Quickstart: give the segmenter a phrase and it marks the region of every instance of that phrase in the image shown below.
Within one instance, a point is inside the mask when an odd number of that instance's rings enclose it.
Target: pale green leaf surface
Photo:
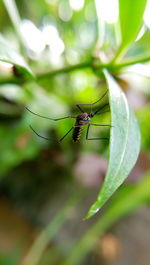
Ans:
[[[132,43],[131,44],[126,54],[127,59],[130,60],[137,60],[143,58],[150,57],[150,51],[149,47],[150,39],[150,30],[148,29],[147,29],[140,39]]]
[[[20,69],[22,74],[27,77],[33,78],[34,76],[32,72],[22,56],[15,51],[8,42],[8,41],[5,40],[1,34],[0,36],[0,61],[6,62],[10,63],[14,65],[19,69]]]
[[[147,0],[119,0],[119,17],[120,25],[122,40],[120,48],[118,53],[120,54],[127,49],[130,44],[135,40],[139,32],[142,25],[143,20],[143,16],[147,2]]]
[[[96,213],[104,204],[116,190],[123,182],[126,178],[135,164],[139,153],[140,147],[140,133],[138,125],[133,113],[130,109],[125,95],[121,90],[119,86],[110,74],[104,69],[104,73],[106,78],[110,93],[111,120],[112,124],[110,140],[110,154],[109,163],[104,183],[101,189],[96,202],[92,206],[87,214],[86,218],[90,217]]]

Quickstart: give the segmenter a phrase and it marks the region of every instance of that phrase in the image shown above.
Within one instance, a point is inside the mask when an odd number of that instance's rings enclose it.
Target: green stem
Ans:
[[[1,78],[0,81],[0,85],[11,84],[21,84],[22,82],[19,78],[13,77],[8,77],[6,78]]]
[[[39,81],[45,79],[50,78],[56,75],[61,74],[67,73],[73,71],[82,69],[87,68],[91,68],[92,66],[92,60],[82,63],[80,63],[75,65],[69,66],[59,69],[49,72],[41,74],[38,74],[37,76],[37,80]]]
[[[95,68],[101,69],[105,68],[110,70],[114,70],[120,68],[127,67],[134,64],[150,61],[150,57],[146,57],[144,58],[140,58],[138,59],[116,64],[112,64],[112,62],[107,64],[100,64],[96,66],[95,67],[92,61],[93,60],[91,60],[87,62],[78,64],[71,66],[66,67],[52,71],[51,72],[37,75],[37,80],[39,81],[45,79],[50,78],[54,76],[59,74],[68,73],[75,70],[78,70],[86,68],[97,69]]]
[[[143,58],[138,58],[138,59],[125,62],[113,65],[112,62],[107,64],[100,64],[96,66],[94,66],[92,60],[86,61],[88,62],[80,63],[75,65],[69,66],[62,68],[49,72],[41,74],[37,74],[36,80],[38,81],[42,81],[42,80],[51,78],[57,75],[71,72],[72,71],[89,68],[90,69],[100,69],[98,70],[105,68],[111,71],[112,70],[113,70],[130,66],[138,63],[142,63],[150,61],[150,56]],[[22,84],[26,82],[31,80],[19,80],[18,78],[12,77],[8,77],[10,78],[4,78],[0,79],[0,85],[3,85],[8,83],[13,84]]]
[[[112,65],[113,69],[127,67],[131,65],[137,64],[138,63],[142,63],[150,61],[150,56],[143,58],[139,58],[135,60],[132,60],[118,64],[114,65]]]

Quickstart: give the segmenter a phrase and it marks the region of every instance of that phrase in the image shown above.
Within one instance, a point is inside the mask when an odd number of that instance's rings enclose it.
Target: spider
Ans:
[[[95,102],[90,104],[76,104],[76,106],[80,111],[82,113],[77,116],[74,116],[70,115],[65,117],[53,119],[53,118],[46,117],[35,113],[28,108],[26,107],[27,110],[33,114],[39,117],[55,121],[57,121],[65,119],[72,118],[76,120],[75,125],[71,127],[67,133],[56,142],[61,142],[73,129],[72,140],[75,142],[79,141],[82,131],[82,127],[86,125],[87,125],[86,140],[108,140],[108,138],[101,138],[103,137],[95,138],[89,138],[88,133],[89,135],[89,130],[90,126],[106,126],[111,127],[111,125],[109,124],[99,124],[91,123],[91,118],[93,118],[96,114],[110,104],[107,103],[102,106],[97,110],[94,112],[89,112],[91,113],[84,112],[81,106],[85,106],[87,105],[92,106],[104,98],[107,93],[107,90],[102,96],[102,97]],[[30,127],[32,130],[37,136],[46,140],[52,140],[48,138],[43,136],[42,136],[35,131],[31,125],[30,126]],[[108,112],[109,111],[105,111],[101,113]]]

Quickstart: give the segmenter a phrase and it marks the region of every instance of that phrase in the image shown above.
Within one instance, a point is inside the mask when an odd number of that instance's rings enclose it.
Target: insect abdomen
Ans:
[[[76,142],[80,139],[82,128],[80,127],[75,127],[75,128],[73,132],[72,138],[74,142]]]

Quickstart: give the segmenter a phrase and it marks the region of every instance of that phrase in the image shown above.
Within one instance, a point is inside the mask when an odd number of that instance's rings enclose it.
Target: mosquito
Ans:
[[[63,141],[66,136],[72,131],[73,131],[72,138],[73,141],[76,142],[80,140],[81,135],[83,126],[87,125],[86,138],[86,140],[107,140],[110,138],[97,137],[99,138],[89,138],[89,132],[90,126],[98,126],[111,127],[111,125],[109,124],[99,124],[91,123],[91,118],[93,118],[96,114],[102,110],[107,106],[109,106],[109,103],[104,104],[104,105],[99,108],[94,112],[86,113],[82,108],[82,106],[91,106],[91,107],[100,101],[104,98],[108,91],[108,89],[102,96],[102,97],[95,102],[90,104],[76,104],[76,106],[80,111],[82,113],[77,116],[74,116],[70,115],[65,117],[59,118],[51,118],[40,115],[35,113],[28,108],[26,107],[27,110],[31,113],[39,117],[55,121],[63,120],[65,119],[72,118],[76,120],[75,123],[75,125],[71,127],[67,133],[56,142],[60,142]],[[30,126],[31,130],[39,137],[44,139],[47,140],[52,140],[52,139],[45,137],[36,132],[30,124]],[[105,112],[101,112],[101,114],[107,112],[109,111],[103,111]]]

